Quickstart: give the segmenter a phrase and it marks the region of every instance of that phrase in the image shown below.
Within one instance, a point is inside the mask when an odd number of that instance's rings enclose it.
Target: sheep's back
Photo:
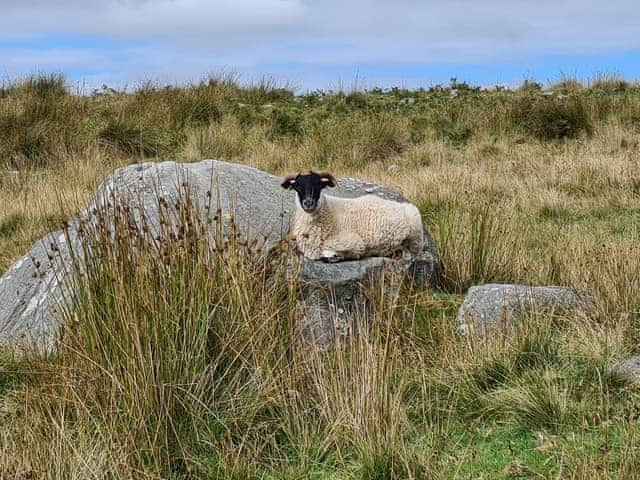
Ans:
[[[335,197],[330,197],[331,210],[337,223],[338,230],[357,232],[369,248],[376,248],[382,245],[387,245],[391,248],[396,248],[405,239],[409,237],[414,229],[412,215],[415,208],[411,203],[401,203],[381,198],[375,195],[367,195],[351,199],[346,199]]]

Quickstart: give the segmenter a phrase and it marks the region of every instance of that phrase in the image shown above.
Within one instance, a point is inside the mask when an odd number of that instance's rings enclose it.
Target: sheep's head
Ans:
[[[321,190],[327,187],[334,187],[338,184],[336,180],[330,173],[321,172],[317,173],[310,170],[310,173],[305,175],[298,174],[289,176],[285,178],[281,185],[284,189],[292,189],[296,191],[300,205],[305,212],[312,213],[316,210],[319,204]]]

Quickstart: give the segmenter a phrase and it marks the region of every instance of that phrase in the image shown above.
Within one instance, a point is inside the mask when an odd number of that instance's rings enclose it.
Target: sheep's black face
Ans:
[[[311,171],[309,174],[292,176],[286,178],[281,185],[284,189],[294,189],[297,193],[300,205],[305,212],[312,213],[317,209],[319,202],[321,190],[326,187],[336,187],[336,181],[334,177],[327,173],[318,173]]]

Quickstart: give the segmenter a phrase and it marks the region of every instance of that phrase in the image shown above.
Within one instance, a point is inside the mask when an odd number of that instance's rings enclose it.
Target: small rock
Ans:
[[[567,287],[553,286],[534,287],[521,285],[499,284],[488,284],[470,288],[464,301],[458,312],[456,320],[457,329],[460,334],[466,335],[475,333],[481,336],[490,336],[517,325],[522,318],[532,313],[557,309],[568,310],[581,310],[586,311],[592,308],[594,301],[591,294]]]
[[[611,372],[619,375],[630,380],[636,381],[640,381],[640,356],[635,356],[630,358],[623,361],[617,363],[612,366],[609,370]]]
[[[398,104],[401,106],[411,105],[415,103],[416,101],[417,100],[413,97],[407,97],[409,98],[404,98],[398,101]]]
[[[396,164],[391,164],[387,169],[389,173],[398,173],[400,170],[400,166]]]

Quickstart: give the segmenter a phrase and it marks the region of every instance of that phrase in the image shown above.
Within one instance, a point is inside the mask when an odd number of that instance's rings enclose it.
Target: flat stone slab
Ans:
[[[594,305],[593,297],[589,294],[572,288],[559,286],[541,286],[537,287],[507,284],[487,284],[470,288],[464,301],[457,314],[456,325],[459,333],[465,335],[474,334],[482,336],[487,336],[501,332],[517,325],[524,316],[537,312],[559,310],[587,311]]]

